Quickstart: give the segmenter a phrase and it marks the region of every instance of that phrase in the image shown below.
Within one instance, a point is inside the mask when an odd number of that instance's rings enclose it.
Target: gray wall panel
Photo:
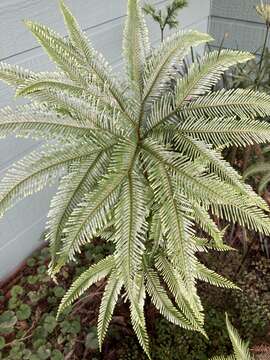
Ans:
[[[259,52],[263,42],[265,33],[265,26],[256,12],[255,7],[259,2],[258,0],[212,0],[211,5],[211,13],[209,25],[209,31],[215,39],[215,43],[212,43],[215,47],[220,45],[220,44],[226,32],[228,36],[224,42],[224,47],[236,49],[238,48],[254,52]],[[268,44],[270,46],[270,38]]]
[[[211,9],[211,15],[214,16],[242,20],[246,22],[262,22],[258,16],[255,10],[255,6],[261,1],[259,0],[212,0]]]

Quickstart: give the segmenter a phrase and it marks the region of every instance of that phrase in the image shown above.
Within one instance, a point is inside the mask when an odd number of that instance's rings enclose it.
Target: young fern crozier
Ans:
[[[187,329],[203,332],[204,317],[202,305],[196,289],[197,280],[206,281],[214,285],[234,288],[233,284],[199,262],[195,253],[212,249],[224,251],[229,249],[222,241],[224,231],[219,229],[209,214],[269,235],[270,225],[267,204],[245,184],[239,175],[221,156],[220,149],[232,145],[241,146],[270,141],[270,125],[255,118],[270,115],[270,96],[257,92],[240,90],[210,93],[212,87],[229,67],[253,58],[249,53],[226,50],[207,54],[200,64],[193,64],[186,75],[180,77],[176,67],[187,55],[191,47],[211,41],[210,36],[196,31],[177,32],[167,39],[157,49],[151,49],[139,0],[129,0],[123,43],[126,68],[125,83],[119,81],[103,57],[94,50],[67,7],[61,2],[61,8],[69,34],[67,40],[39,23],[27,21],[27,26],[58,67],[58,71],[51,73],[36,73],[2,63],[0,67],[0,78],[16,88],[16,94],[30,99],[33,103],[13,109],[5,108],[0,113],[0,133],[2,137],[11,134],[45,140],[45,144],[12,167],[0,184],[0,211],[1,215],[18,201],[60,178],[59,189],[52,201],[47,224],[47,239],[50,244],[52,258],[48,272],[55,277],[63,265],[74,259],[86,243],[98,236],[104,237],[115,245],[114,253],[90,267],[75,281],[62,300],[59,313],[73,302],[93,284],[103,278],[108,278],[101,304],[98,322],[98,335],[101,346],[120,295],[128,300],[133,328],[141,345],[150,358],[149,343],[144,312],[145,299],[147,294],[155,306],[168,320]],[[195,235],[199,226],[205,232],[205,239]],[[176,80],[172,89],[171,78]]]

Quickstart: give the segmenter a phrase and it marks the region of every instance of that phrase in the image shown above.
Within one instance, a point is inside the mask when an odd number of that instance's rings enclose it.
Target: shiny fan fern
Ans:
[[[0,67],[0,78],[16,88],[16,94],[31,99],[33,103],[13,109],[5,108],[0,113],[0,133],[2,137],[11,134],[45,140],[45,144],[16,164],[9,170],[0,185],[0,211],[1,215],[18,201],[60,178],[59,189],[52,201],[47,224],[47,239],[50,244],[52,258],[49,269],[51,276],[55,277],[63,265],[76,258],[76,254],[83,250],[83,245],[100,235],[115,245],[113,254],[90,267],[73,284],[62,300],[59,313],[72,303],[93,284],[103,278],[108,278],[101,304],[98,325],[98,335],[101,348],[115,307],[120,296],[127,300],[130,310],[132,324],[141,345],[149,357],[149,343],[144,312],[145,299],[147,294],[155,306],[168,320],[187,329],[203,332],[204,317],[202,304],[196,290],[197,280],[206,281],[214,285],[232,288],[233,284],[206,267],[197,260],[196,253],[210,249],[224,251],[230,249],[222,243],[223,229],[219,229],[209,214],[234,222],[265,234],[270,234],[270,222],[267,215],[268,207],[242,180],[238,174],[220,155],[221,148],[233,145],[245,146],[253,143],[270,141],[270,125],[255,118],[270,115],[270,96],[250,90],[209,93],[226,68],[253,58],[247,53],[227,50],[206,55],[200,64],[193,64],[188,73],[181,79],[177,67],[189,52],[190,47],[211,41],[210,36],[196,31],[176,32],[155,49],[151,49],[139,0],[129,0],[123,43],[126,77],[120,82],[102,56],[94,50],[64,3],[60,3],[69,34],[67,39],[38,23],[27,21],[27,26],[58,67],[58,71],[53,73],[36,73],[2,63]],[[206,238],[197,238],[196,231],[201,226]],[[172,88],[172,77],[176,80]]]

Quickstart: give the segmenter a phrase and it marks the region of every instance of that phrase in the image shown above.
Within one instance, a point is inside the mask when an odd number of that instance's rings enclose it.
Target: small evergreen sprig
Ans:
[[[156,9],[155,7],[150,4],[145,4],[143,8],[144,12],[148,15],[152,16],[153,20],[159,23],[160,28],[161,32],[161,40],[163,43],[164,37],[164,31],[167,25],[170,29],[172,29],[178,27],[179,23],[178,19],[177,18],[178,15],[180,10],[187,6],[188,4],[187,0],[173,0],[171,4],[167,5],[165,10],[164,11]]]

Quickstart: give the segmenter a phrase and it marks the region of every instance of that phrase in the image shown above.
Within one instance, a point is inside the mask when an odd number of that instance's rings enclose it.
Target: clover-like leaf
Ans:
[[[21,304],[17,311],[16,310],[16,315],[18,320],[25,320],[29,318],[31,314],[31,307],[29,305],[25,304]]]
[[[12,311],[5,311],[4,313],[0,315],[0,334],[9,334],[13,332],[14,328],[15,325],[17,321],[17,317],[16,317],[14,312]]]
[[[85,345],[87,349],[91,349],[95,350],[98,349],[99,346],[97,333],[97,329],[96,327],[92,327],[86,336],[85,341]]]

